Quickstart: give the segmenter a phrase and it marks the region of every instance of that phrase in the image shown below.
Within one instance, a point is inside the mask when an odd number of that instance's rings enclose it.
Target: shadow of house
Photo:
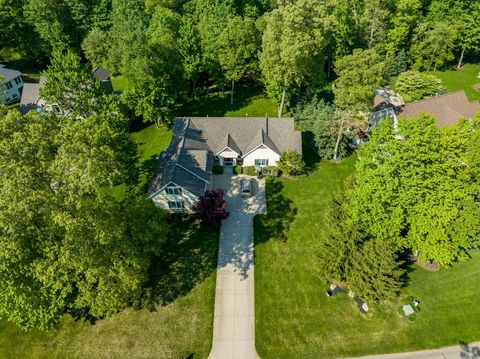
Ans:
[[[279,239],[285,241],[287,240],[287,232],[297,213],[297,209],[292,207],[292,202],[289,198],[284,197],[282,193],[283,185],[281,181],[276,179],[271,179],[267,181],[267,202],[268,214],[264,215],[257,215],[254,219],[254,233],[255,245],[266,242],[270,239]]]

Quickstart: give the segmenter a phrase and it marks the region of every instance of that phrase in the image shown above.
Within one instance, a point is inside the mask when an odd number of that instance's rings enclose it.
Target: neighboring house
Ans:
[[[21,99],[20,113],[25,114],[31,110],[34,110],[38,112],[53,112],[60,116],[68,115],[69,111],[63,113],[57,105],[48,103],[40,98],[40,91],[46,82],[46,77],[41,75],[39,83],[25,83],[24,86]],[[110,81],[110,75],[108,71],[99,66],[93,70],[92,75],[99,81],[100,81],[105,92],[110,93],[113,91],[112,85]]]
[[[173,138],[170,144],[159,156],[154,177],[149,189],[148,194],[155,204],[171,211],[189,211],[193,205],[211,186],[212,170],[214,163],[224,166],[276,166],[278,160],[283,152],[292,151],[302,154],[301,133],[294,130],[294,122],[292,118],[239,118],[195,117],[185,118],[175,118],[173,132]]]
[[[384,88],[375,90],[374,109],[372,113],[368,115],[369,126],[376,124],[381,120],[388,117],[394,122],[395,127],[397,123],[397,118],[409,118],[416,117],[423,113],[431,115],[437,119],[439,127],[448,126],[456,123],[463,118],[472,118],[476,113],[480,111],[480,105],[478,101],[470,102],[463,90],[448,93],[404,104],[402,97],[388,89]]]
[[[21,96],[22,90],[24,83],[20,72],[16,70],[7,69],[4,64],[0,64],[0,102],[4,104],[9,104],[19,100]]]

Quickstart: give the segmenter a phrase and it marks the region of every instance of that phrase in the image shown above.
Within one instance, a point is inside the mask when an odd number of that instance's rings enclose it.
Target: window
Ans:
[[[255,165],[258,166],[268,166],[268,159],[255,159]]]
[[[10,81],[6,83],[6,87],[7,89],[11,89],[13,87]]]
[[[169,200],[168,205],[171,210],[182,210],[184,207],[184,202],[182,201],[170,201]]]
[[[170,187],[166,187],[166,194],[173,195],[181,195],[182,193],[182,189],[178,187],[174,187],[172,186]]]
[[[14,79],[16,84],[17,84],[17,85],[21,83],[21,79],[22,78],[18,77]]]

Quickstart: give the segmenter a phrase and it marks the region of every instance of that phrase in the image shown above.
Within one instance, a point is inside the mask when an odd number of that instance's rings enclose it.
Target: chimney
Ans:
[[[266,130],[265,131],[268,136],[268,126],[269,122],[267,114],[266,113],[265,122],[265,126]]]

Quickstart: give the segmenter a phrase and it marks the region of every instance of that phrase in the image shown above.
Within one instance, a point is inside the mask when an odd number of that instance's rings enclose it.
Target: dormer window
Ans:
[[[181,195],[182,193],[182,189],[180,187],[174,186],[169,186],[167,187],[166,188],[166,194],[171,195]]]

